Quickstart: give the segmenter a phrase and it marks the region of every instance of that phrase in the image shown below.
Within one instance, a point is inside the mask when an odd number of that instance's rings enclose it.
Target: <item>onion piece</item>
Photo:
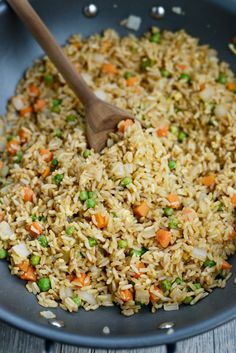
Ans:
[[[130,15],[127,20],[125,26],[130,29],[137,31],[138,31],[141,25],[142,20],[141,17],[136,16],[134,15]]]
[[[95,299],[94,295],[87,291],[82,291],[82,290],[78,292],[79,297],[83,300],[91,305],[96,305],[97,303],[96,299]]]
[[[224,118],[228,113],[227,109],[226,109],[225,105],[221,104],[220,104],[216,105],[216,106],[214,111],[217,118]]]
[[[94,92],[96,96],[102,100],[106,100],[107,98],[107,94],[102,90],[98,90],[100,89],[94,91]]]
[[[164,308],[165,311],[170,311],[179,310],[179,305],[176,303],[172,303],[174,304],[164,304],[163,308]]]
[[[99,54],[95,54],[94,57],[95,61],[100,62],[104,62],[105,57],[103,56],[105,55]]]
[[[68,297],[72,297],[73,296],[73,292],[72,288],[68,287],[61,287],[59,291],[60,298],[63,300],[64,299]]]
[[[49,311],[42,311],[41,310],[40,315],[46,319],[52,319],[56,318],[56,315],[52,312],[48,310]]]
[[[12,249],[16,254],[17,255],[23,258],[27,258],[29,256],[30,252],[27,247],[25,243],[21,242],[23,243],[20,243],[12,247]]]
[[[15,238],[15,234],[10,227],[10,225],[5,221],[4,221],[0,223],[0,239],[3,240],[14,240]]]
[[[214,95],[214,91],[213,87],[209,86],[206,87],[206,88],[199,93],[200,98],[204,101],[209,101]]]
[[[18,95],[12,98],[12,103],[15,109],[18,111],[24,108],[24,106],[23,97],[20,95]]]
[[[192,253],[193,257],[194,257],[201,260],[205,260],[207,256],[207,253],[205,249],[197,248],[199,247],[194,247],[192,251]]]

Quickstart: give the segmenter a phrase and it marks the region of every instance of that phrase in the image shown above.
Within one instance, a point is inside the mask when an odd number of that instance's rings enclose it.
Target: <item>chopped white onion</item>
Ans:
[[[192,255],[196,258],[201,260],[205,260],[207,255],[207,253],[205,249],[197,248],[199,247],[194,247],[192,251]]]
[[[56,316],[53,312],[49,311],[42,311],[41,310],[40,315],[46,319],[52,319],[56,318]]]
[[[3,166],[0,171],[0,173],[2,177],[6,177],[7,176],[9,171],[9,167],[7,166]]]
[[[150,227],[145,228],[142,234],[145,238],[150,238],[154,236],[155,236],[155,228],[154,226],[150,226]]]
[[[27,247],[25,243],[20,243],[12,247],[12,250],[19,256],[23,258],[27,258],[29,256],[30,252]]]
[[[22,96],[18,95],[12,98],[12,103],[16,110],[18,110],[18,111],[24,108],[24,103],[23,101]]]
[[[227,114],[228,112],[225,106],[226,105],[221,104],[217,104],[219,105],[216,105],[215,110],[216,111],[214,111],[217,118],[224,118]]]
[[[86,83],[90,85],[91,84],[93,83],[93,80],[90,74],[86,72],[81,74]]]
[[[107,98],[107,94],[102,90],[98,90],[100,89],[94,91],[94,92],[97,97],[102,100],[106,100]]]
[[[214,95],[214,91],[213,87],[209,86],[206,87],[206,88],[199,93],[200,98],[204,101],[209,101]]]
[[[66,287],[61,287],[59,291],[59,292],[60,297],[62,300],[68,297],[72,297],[73,295],[73,293],[72,288]]]
[[[142,20],[141,17],[139,17],[134,15],[130,15],[127,20],[126,25],[126,27],[133,30],[138,31],[141,25]]]
[[[0,223],[0,239],[3,240],[14,240],[15,238],[15,234],[12,230],[9,225],[6,221],[4,221]]]
[[[110,334],[110,328],[107,326],[106,325],[103,329],[103,333],[106,334]]]
[[[105,55],[99,54],[95,54],[94,57],[95,61],[100,62],[104,62],[105,57],[103,56]]]
[[[176,303],[172,303],[174,304],[164,304],[163,308],[164,308],[165,311],[170,311],[179,310],[179,305]]]
[[[112,172],[115,176],[120,177],[124,177],[126,173],[125,172],[124,166],[123,163],[119,162],[115,163],[114,164],[114,165],[112,169]]]
[[[78,292],[79,297],[83,300],[92,305],[96,305],[97,303],[95,297],[91,293],[87,291],[82,291],[82,290]]]

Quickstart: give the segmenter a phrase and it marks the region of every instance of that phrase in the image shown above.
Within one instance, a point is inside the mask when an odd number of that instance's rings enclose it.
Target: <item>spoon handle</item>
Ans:
[[[58,44],[55,39],[46,26],[34,10],[27,0],[6,0],[9,4],[30,31],[37,41],[54,64],[62,75],[67,83],[74,92],[79,98],[85,106],[92,100],[96,99],[95,95],[84,80],[80,74],[78,74],[73,65],[66,56],[61,48]]]

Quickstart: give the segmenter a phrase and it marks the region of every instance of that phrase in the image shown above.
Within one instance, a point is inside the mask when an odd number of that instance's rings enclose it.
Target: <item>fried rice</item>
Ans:
[[[64,49],[69,58],[98,97],[130,111],[147,125],[143,129],[139,123],[121,122],[116,131],[110,135],[105,148],[100,155],[89,149],[86,142],[83,105],[74,95],[48,58],[39,59],[27,72],[17,87],[16,94],[9,102],[7,113],[0,126],[4,134],[0,141],[1,153],[0,258],[9,258],[11,273],[26,281],[27,290],[36,295],[40,305],[47,307],[60,307],[71,312],[82,307],[86,310],[118,304],[125,315],[133,315],[144,305],[150,305],[152,313],[163,306],[165,310],[177,310],[180,304],[194,304],[211,292],[214,287],[225,287],[232,266],[225,260],[235,252],[236,162],[235,142],[236,134],[236,93],[235,77],[226,63],[220,62],[215,51],[182,31],[174,33],[155,29],[140,38],[131,35],[121,38],[112,29],[85,39],[74,35]]]

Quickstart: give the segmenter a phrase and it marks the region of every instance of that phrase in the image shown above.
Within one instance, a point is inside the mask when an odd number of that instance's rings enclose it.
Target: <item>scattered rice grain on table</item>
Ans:
[[[231,266],[226,258],[235,252],[236,182],[236,154],[235,149],[236,127],[236,79],[226,63],[220,62],[215,51],[182,31],[174,33],[154,28],[140,39],[130,35],[121,39],[113,30],[107,30],[102,36],[94,35],[86,40],[77,35],[71,38],[65,52],[86,81],[99,97],[129,111],[147,124],[143,130],[139,123],[122,122],[108,140],[108,145],[99,156],[87,147],[85,135],[83,106],[73,94],[50,61],[46,58],[37,61],[26,73],[17,88],[16,94],[9,102],[7,113],[3,120],[7,125],[5,136],[0,141],[1,151],[0,259],[9,258],[11,273],[26,281],[26,288],[37,296],[39,304],[45,307],[61,307],[72,312],[82,307],[86,310],[118,304],[125,315],[131,315],[139,311],[142,306],[150,304],[152,313],[163,306],[167,310],[177,310],[181,304],[194,304],[208,294],[215,287],[224,287],[230,275]]]

